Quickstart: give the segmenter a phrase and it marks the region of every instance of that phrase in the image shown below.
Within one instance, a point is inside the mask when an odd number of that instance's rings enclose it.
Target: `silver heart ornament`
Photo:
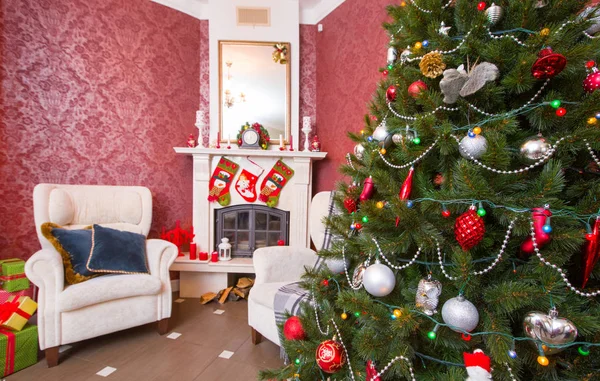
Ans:
[[[553,345],[562,345],[574,342],[578,334],[576,326],[569,319],[558,317],[558,311],[553,308],[549,313],[535,312],[530,312],[525,318],[523,324],[526,335],[543,343]],[[542,345],[545,354],[550,355],[558,353],[565,349]]]

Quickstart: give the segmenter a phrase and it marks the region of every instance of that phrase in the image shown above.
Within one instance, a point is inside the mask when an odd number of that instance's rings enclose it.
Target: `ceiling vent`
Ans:
[[[237,7],[237,26],[270,26],[270,8],[246,7]]]

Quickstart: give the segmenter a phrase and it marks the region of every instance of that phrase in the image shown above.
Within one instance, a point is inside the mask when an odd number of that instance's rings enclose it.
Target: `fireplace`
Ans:
[[[214,241],[217,245],[223,237],[229,238],[229,242],[232,246],[232,258],[251,258],[255,249],[268,246],[276,246],[281,239],[287,244],[289,233],[289,219],[290,213],[282,210],[261,205],[236,205],[215,210],[215,234]]]

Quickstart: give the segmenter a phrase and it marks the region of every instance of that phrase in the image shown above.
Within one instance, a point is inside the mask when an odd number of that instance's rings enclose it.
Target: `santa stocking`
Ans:
[[[241,164],[242,168],[242,171],[235,184],[235,188],[242,198],[251,203],[256,201],[257,197],[256,190],[255,191],[257,181],[261,174],[263,173],[264,169],[257,164],[247,159],[243,159]]]
[[[239,168],[238,164],[222,157],[214,171],[209,184],[209,193],[208,200],[211,202],[218,201],[219,205],[225,206],[230,203],[230,197],[229,188],[233,178]]]
[[[260,201],[266,202],[267,206],[274,207],[277,205],[281,190],[295,173],[290,167],[280,160],[278,160],[275,165],[264,179],[261,186],[261,191],[259,197]]]

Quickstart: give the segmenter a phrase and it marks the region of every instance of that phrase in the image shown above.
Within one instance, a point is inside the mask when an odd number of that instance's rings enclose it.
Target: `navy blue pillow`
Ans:
[[[86,266],[91,251],[92,243],[92,229],[74,230],[65,229],[56,224],[48,222],[41,225],[41,231],[44,236],[55,248],[60,254],[62,258],[65,271],[65,279],[68,284],[76,284],[87,280],[99,275],[88,270]]]
[[[87,264],[87,270],[94,272],[108,273],[131,274],[149,273],[146,254],[146,237],[140,234],[113,229],[94,224],[92,227],[92,246],[90,255]]]

